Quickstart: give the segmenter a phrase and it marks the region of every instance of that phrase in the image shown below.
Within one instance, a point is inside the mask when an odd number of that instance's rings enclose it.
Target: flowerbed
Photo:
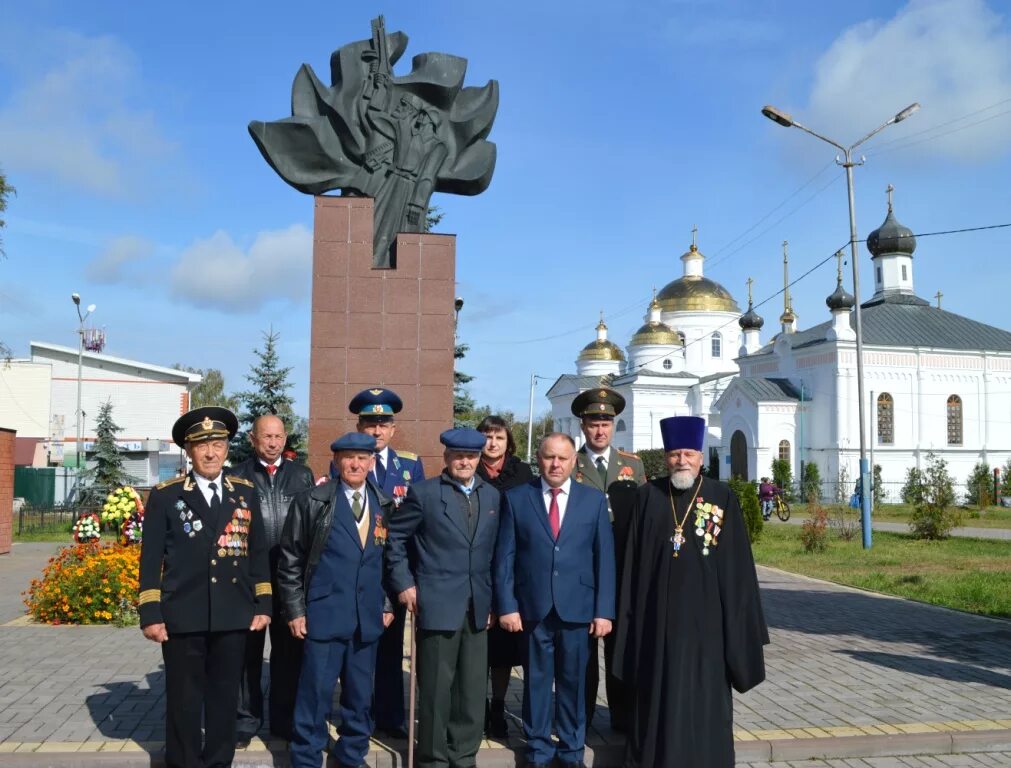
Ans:
[[[24,601],[30,615],[36,622],[54,624],[111,624],[125,626],[137,623],[138,577],[140,547],[118,544],[103,546],[94,540],[64,548],[50,560],[41,577],[32,581]]]

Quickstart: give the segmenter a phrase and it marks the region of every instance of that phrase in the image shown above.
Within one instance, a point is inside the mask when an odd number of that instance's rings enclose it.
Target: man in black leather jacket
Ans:
[[[253,482],[259,497],[266,537],[274,599],[274,615],[279,616],[280,601],[277,581],[279,549],[281,534],[291,501],[299,492],[314,487],[313,472],[304,465],[281,457],[286,441],[286,432],[282,420],[274,415],[264,415],[255,420],[250,435],[254,456],[232,468],[232,473]],[[271,734],[288,740],[291,733],[291,722],[302,655],[302,641],[292,637],[284,620],[279,620],[271,631],[269,717]],[[263,697],[261,681],[265,634],[250,632],[247,639],[246,654],[241,683],[237,728],[237,747],[244,748],[260,728],[263,718]]]

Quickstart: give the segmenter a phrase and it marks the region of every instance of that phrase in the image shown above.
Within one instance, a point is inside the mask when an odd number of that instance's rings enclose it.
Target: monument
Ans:
[[[382,15],[372,21],[372,38],[344,45],[331,55],[331,86],[325,86],[307,64],[298,69],[292,89],[292,117],[270,122],[251,121],[248,131],[267,162],[291,187],[315,197],[310,386],[309,463],[318,471],[327,464],[329,440],[355,425],[345,406],[354,393],[372,385],[387,385],[405,400],[395,443],[420,452],[433,468],[442,466],[437,434],[452,422],[454,322],[455,236],[427,234],[427,215],[433,191],[476,196],[488,187],[495,167],[496,146],[487,140],[498,106],[498,84],[493,80],[481,87],[464,87],[467,60],[445,53],[425,53],[414,56],[410,73],[397,77],[392,69],[407,48],[408,37],[401,32],[387,33]]]

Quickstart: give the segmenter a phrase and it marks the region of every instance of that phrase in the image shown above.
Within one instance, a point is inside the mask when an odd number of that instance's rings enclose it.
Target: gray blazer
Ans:
[[[492,607],[492,561],[498,532],[500,495],[490,484],[475,476],[479,518],[472,538],[458,498],[459,490],[443,475],[411,485],[404,502],[391,513],[385,561],[385,584],[392,597],[413,586],[417,589],[418,612],[417,621],[421,630],[454,631],[461,629],[472,600],[475,625],[481,630]]]

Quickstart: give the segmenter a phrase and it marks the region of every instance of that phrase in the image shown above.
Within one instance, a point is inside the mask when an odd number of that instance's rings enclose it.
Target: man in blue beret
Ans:
[[[704,765],[708,768],[732,768],[734,762],[731,688],[743,693],[765,680],[763,645],[769,642],[748,535],[738,499],[728,484],[701,475],[706,422],[699,417],[671,417],[659,421],[669,476],[655,479],[640,487],[626,547],[615,650],[616,671],[633,689],[634,703],[624,765],[628,768],[674,765]]]
[[[367,434],[347,433],[333,443],[339,481],[322,484],[295,496],[282,533],[277,579],[285,618],[292,636],[305,641],[303,663],[295,702],[290,749],[293,768],[320,768],[328,738],[327,723],[337,679],[341,682],[339,738],[332,754],[340,768],[364,766],[372,730],[372,684],[379,638],[393,619],[393,608],[382,587],[382,563],[392,502],[367,482],[373,466],[376,440]]]
[[[492,579],[491,563],[498,531],[499,492],[476,473],[486,435],[473,429],[452,429],[442,433],[445,468],[439,476],[411,486],[403,504],[392,514],[385,570],[387,589],[416,616],[417,635],[418,723],[417,764],[420,768],[473,768],[482,735],[487,671],[487,631],[491,618]]]
[[[349,402],[349,410],[358,417],[356,428],[358,432],[374,437],[376,442],[376,457],[371,479],[378,489],[398,506],[404,501],[409,487],[425,478],[422,460],[417,454],[405,450],[395,451],[391,444],[396,433],[395,416],[403,409],[403,401],[394,391],[380,387],[373,387],[360,392]],[[406,609],[398,603],[395,607],[395,619],[380,639],[375,678],[374,714],[377,731],[389,737],[407,739],[404,699],[403,655]]]

